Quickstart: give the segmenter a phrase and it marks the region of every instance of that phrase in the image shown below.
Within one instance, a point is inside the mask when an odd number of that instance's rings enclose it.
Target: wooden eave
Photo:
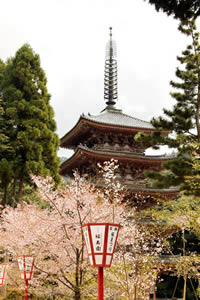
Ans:
[[[157,130],[146,128],[142,128],[125,126],[112,124],[108,124],[95,121],[91,120],[89,120],[83,116],[81,116],[78,121],[72,129],[61,138],[60,143],[60,147],[71,149],[74,149],[82,137],[88,134],[91,129],[97,129],[103,132],[103,131],[116,132],[120,134],[121,133],[134,134],[138,132],[141,132],[150,133]]]
[[[92,150],[86,147],[82,146],[78,146],[74,154],[68,159],[62,163],[60,167],[60,171],[61,175],[70,174],[72,174],[72,170],[79,168],[80,165],[86,164],[91,158],[93,161],[100,162],[112,159],[110,158],[114,158],[120,162],[128,163],[132,163],[150,165],[159,165],[165,161],[167,161],[171,158],[167,157],[157,156],[147,156],[128,154],[124,153],[106,152]]]

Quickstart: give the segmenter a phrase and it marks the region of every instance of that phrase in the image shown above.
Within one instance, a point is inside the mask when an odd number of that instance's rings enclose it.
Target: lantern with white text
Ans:
[[[6,272],[7,265],[5,264],[0,264],[0,285],[4,285],[5,280]]]
[[[98,267],[98,299],[103,300],[103,267],[110,267],[112,262],[114,250],[115,250],[117,240],[120,227],[121,226],[117,224],[105,223],[89,223],[82,226],[83,233],[87,249],[89,260],[92,267]]]
[[[35,258],[31,255],[22,255],[17,257],[18,266],[20,271],[21,277],[21,279],[25,280],[25,298],[23,299],[27,300],[28,298],[28,281],[31,280],[33,271],[34,259]]]

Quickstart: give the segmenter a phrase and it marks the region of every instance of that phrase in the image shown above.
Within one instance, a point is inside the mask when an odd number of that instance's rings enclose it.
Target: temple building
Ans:
[[[110,28],[110,38],[107,47],[105,63],[104,88],[104,98],[106,106],[98,115],[86,114],[82,114],[74,127],[61,138],[61,147],[74,150],[74,154],[62,163],[60,170],[61,175],[71,177],[74,169],[78,169],[81,174],[90,174],[96,184],[101,184],[101,178],[98,172],[97,163],[107,161],[113,158],[118,161],[119,167],[117,174],[118,179],[129,191],[132,198],[139,193],[148,198],[148,203],[152,203],[155,195],[170,198],[176,196],[177,190],[171,189],[162,190],[152,189],[144,175],[144,170],[153,170],[157,171],[161,170],[162,163],[170,158],[166,156],[152,156],[145,154],[145,149],[134,138],[138,132],[150,133],[155,130],[151,123],[126,114],[116,107],[116,103],[118,99],[117,74],[117,65],[115,41],[112,38],[112,28]]]

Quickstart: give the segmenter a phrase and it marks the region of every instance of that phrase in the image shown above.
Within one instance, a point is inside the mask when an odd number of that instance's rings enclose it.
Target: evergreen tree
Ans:
[[[7,139],[4,131],[4,119],[3,121],[4,114],[4,110],[2,104],[2,94],[1,87],[4,74],[5,66],[4,62],[1,59],[0,62],[0,153],[5,146],[5,143]]]
[[[14,171],[14,194],[16,181],[19,180],[18,196],[17,197],[19,202],[22,196],[23,183],[29,179],[29,173],[37,174],[50,175],[59,183],[59,159],[56,153],[59,146],[59,139],[55,132],[56,128],[56,124],[53,118],[55,113],[50,105],[50,95],[46,87],[47,81],[45,74],[40,65],[40,60],[39,55],[35,53],[29,45],[25,43],[17,52],[14,58],[9,61],[5,70],[2,85],[2,90],[3,106],[5,113],[5,124],[7,133],[9,137],[9,145],[13,150],[12,163],[12,167]]]
[[[187,46],[186,50],[182,52],[182,55],[177,57],[182,67],[176,69],[177,82],[173,81],[170,82],[171,86],[177,90],[171,93],[171,95],[176,101],[176,103],[171,110],[163,109],[165,117],[160,117],[152,120],[152,124],[158,130],[151,135],[140,134],[137,138],[139,140],[146,146],[152,146],[157,149],[161,145],[166,145],[177,150],[177,157],[163,164],[165,170],[159,173],[149,172],[148,175],[152,180],[154,187],[163,187],[180,186],[184,187],[185,178],[188,176],[193,176],[198,172],[192,168],[192,144],[200,141],[200,57],[200,50],[199,37],[194,20],[182,21],[178,29],[183,33],[189,36],[192,40],[192,45]],[[171,135],[167,135],[170,131]]]
[[[9,150],[8,141],[9,143],[9,138],[6,136],[4,122],[4,112],[2,104],[2,100],[0,97],[0,184],[1,182],[0,186],[2,187],[4,192],[4,196],[3,203],[6,203],[7,201],[7,191],[8,185],[12,177],[12,171],[10,167],[10,165],[6,158],[7,153],[8,155]]]
[[[0,185],[3,189],[3,196],[4,194],[3,200],[3,204],[6,204],[7,200],[7,192],[9,183],[11,180],[13,176],[12,163],[12,161],[10,161],[12,149],[9,145],[9,137],[7,136],[7,132],[5,122],[6,124],[5,118],[5,114],[3,106],[3,102],[2,98],[3,96],[2,87],[4,75],[6,67],[6,65],[1,59],[0,61]]]
[[[8,138],[5,133],[4,126],[4,110],[2,104],[2,100],[0,97],[0,154],[6,147],[6,143],[8,139]]]
[[[173,230],[173,225],[175,229],[180,228],[182,233],[183,251],[183,255],[178,263],[177,272],[178,277],[183,275],[184,289],[184,300],[186,293],[186,286],[187,278],[190,278],[190,283],[192,284],[191,278],[196,276],[198,272],[198,264],[195,264],[196,257],[192,251],[197,249],[192,249],[194,244],[198,245],[199,234],[195,229],[199,227],[196,220],[198,219],[200,189],[196,185],[196,179],[199,179],[200,169],[194,166],[194,152],[198,147],[200,139],[200,122],[199,118],[200,108],[200,53],[199,34],[197,31],[194,20],[190,20],[182,21],[179,27],[181,32],[191,38],[192,42],[182,53],[182,55],[177,58],[180,64],[176,71],[177,80],[169,82],[174,89],[171,96],[177,101],[171,110],[164,109],[164,117],[154,118],[152,123],[156,130],[151,136],[142,134],[137,137],[146,147],[151,146],[157,148],[161,145],[167,145],[171,148],[176,150],[177,154],[176,157],[163,164],[163,169],[160,173],[150,172],[147,174],[152,181],[154,187],[164,188],[165,187],[179,186],[185,191],[180,193],[180,198],[163,203],[160,200],[157,207],[152,208],[153,221],[157,218],[165,222],[166,226],[169,226],[169,232]],[[173,254],[177,254],[175,250],[179,245],[176,240],[171,250]],[[193,231],[198,234],[196,239],[189,231]],[[196,186],[191,185],[191,178]],[[190,272],[196,270],[194,276]],[[188,248],[190,254],[185,253]],[[187,236],[185,236],[185,230],[187,230]],[[188,242],[191,237],[192,243]],[[184,272],[180,273],[181,267]],[[193,291],[195,290],[193,285]]]
[[[152,4],[154,5],[156,10],[158,11],[162,10],[164,12],[168,15],[172,15],[176,18],[183,20],[185,20],[194,16],[196,17],[200,15],[200,4],[199,0],[148,0],[150,4]]]

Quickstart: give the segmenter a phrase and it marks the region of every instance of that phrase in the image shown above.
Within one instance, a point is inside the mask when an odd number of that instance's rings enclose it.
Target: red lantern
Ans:
[[[33,271],[34,259],[35,258],[31,255],[22,255],[17,257],[18,266],[21,274],[21,279],[26,280],[31,280]]]
[[[18,266],[21,274],[21,279],[25,280],[25,300],[28,300],[28,281],[31,280],[33,271],[34,259],[35,258],[31,255],[22,255],[17,257]]]
[[[3,285],[5,280],[6,272],[7,264],[0,264],[0,285]]]
[[[89,223],[82,226],[83,233],[91,266],[98,267],[98,299],[103,300],[103,267],[110,267],[112,263],[113,255],[115,249],[119,231],[120,227],[120,224],[102,223]]]

